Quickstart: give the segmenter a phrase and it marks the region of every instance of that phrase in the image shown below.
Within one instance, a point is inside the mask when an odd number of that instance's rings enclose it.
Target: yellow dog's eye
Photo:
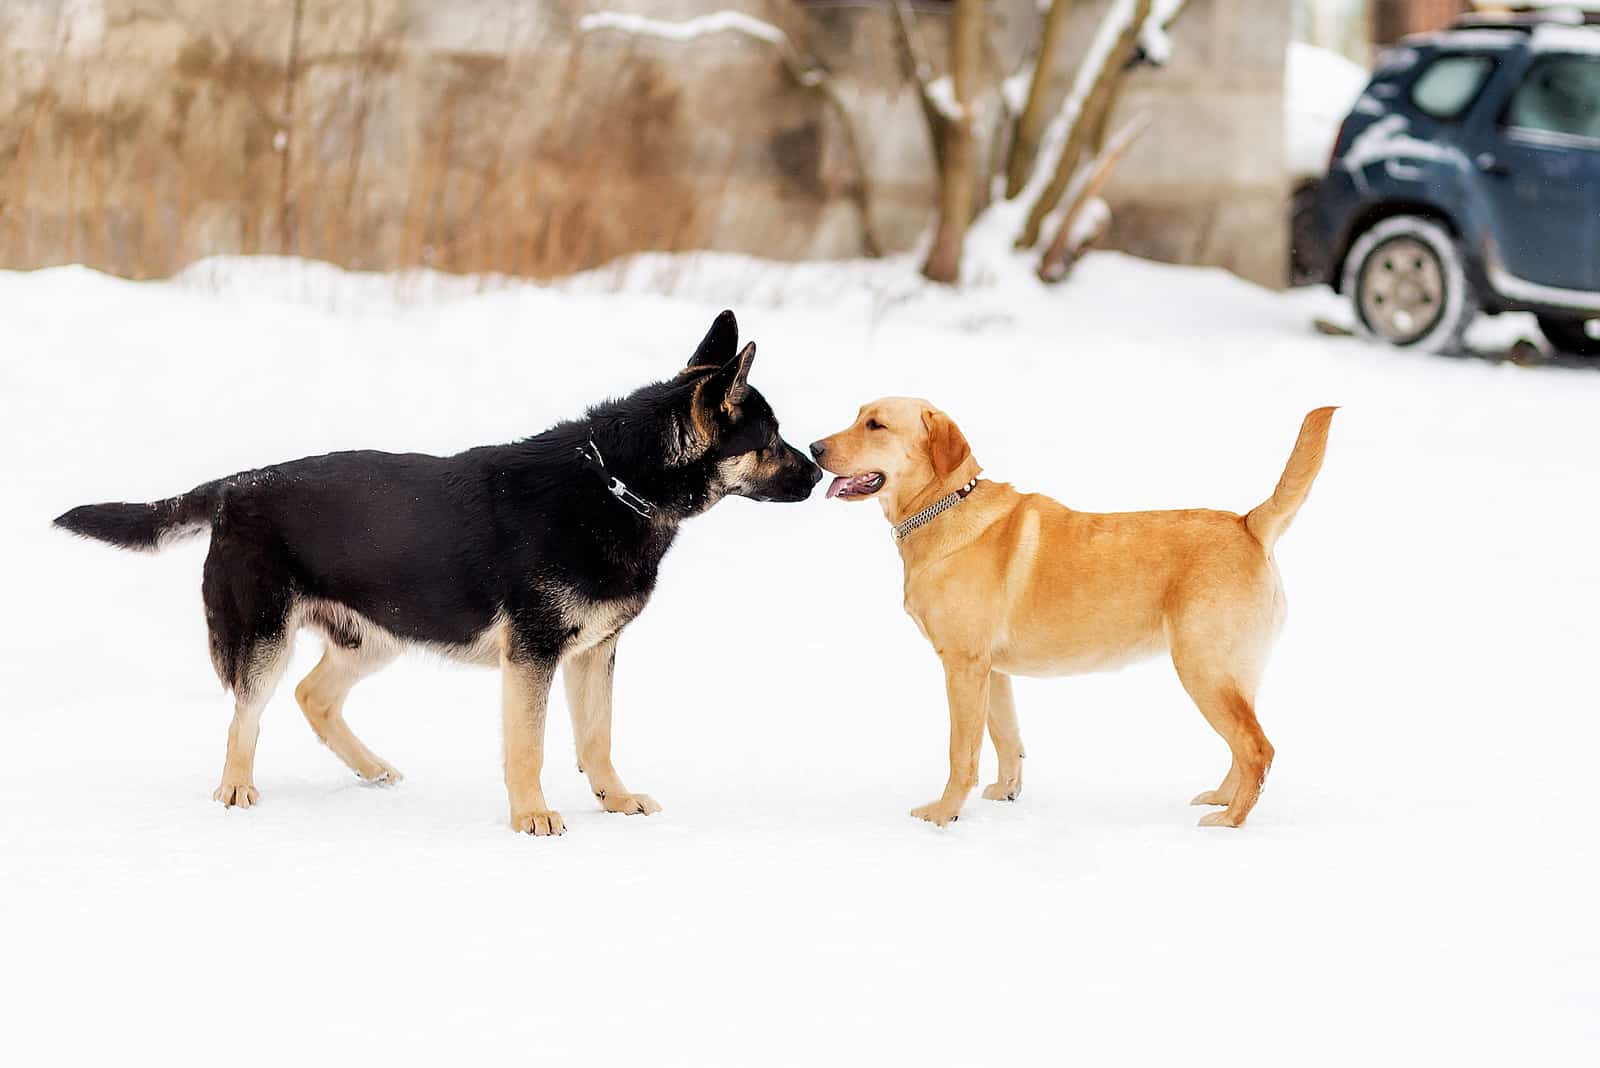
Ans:
[[[875,419],[868,419],[866,423],[866,429],[874,431],[887,429],[886,427]]]

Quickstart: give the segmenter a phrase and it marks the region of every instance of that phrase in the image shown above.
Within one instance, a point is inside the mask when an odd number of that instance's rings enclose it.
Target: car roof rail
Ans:
[[[1576,6],[1542,6],[1535,8],[1524,8],[1507,12],[1480,12],[1463,14],[1450,26],[1451,30],[1507,30],[1531,32],[1540,25],[1569,25],[1600,24],[1600,11],[1582,9]]]

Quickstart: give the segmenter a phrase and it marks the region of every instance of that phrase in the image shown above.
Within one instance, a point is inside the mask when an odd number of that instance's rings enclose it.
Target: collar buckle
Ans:
[[[641,517],[648,520],[653,517],[655,510],[654,506],[644,499],[631,491],[622,480],[611,474],[606,468],[602,455],[592,438],[578,451],[587,466],[594,470],[606,480],[606,490],[620,502]]]

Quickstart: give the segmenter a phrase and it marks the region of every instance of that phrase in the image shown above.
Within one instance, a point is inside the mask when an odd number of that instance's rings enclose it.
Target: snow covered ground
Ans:
[[[1224,275],[1095,254],[1057,291],[1004,272],[954,296],[919,284],[906,262],[776,268],[728,258],[647,258],[555,288],[350,276],[320,266],[262,262],[203,264],[172,284],[131,284],[73,268],[0,276],[0,438],[6,485],[0,520],[0,693],[0,1064],[392,1064],[693,1064],[1595,1064],[1600,1051],[1595,651],[1600,373],[1405,353],[1312,333],[1325,294],[1270,295]],[[86,500],[155,498],[257,463],[347,447],[447,450],[529,434],[598,397],[674,371],[725,303],[761,347],[753,376],[799,444],[844,425],[861,401],[889,391],[929,396],[956,416],[991,474],[1087,509],[1254,505],[1271,490],[1309,407],[1343,404],[1317,488],[1278,551],[1292,610],[1259,702],[1278,764],[1246,829],[1200,829],[1186,799],[1220,780],[1228,757],[1160,661],[1107,676],[1019,684],[1027,789],[1014,805],[974,800],[947,832],[907,817],[943,784],[947,723],[937,662],[900,608],[898,560],[876,507],[730,501],[684,528],[653,605],[621,642],[616,761],[628,783],[665,805],[652,819],[602,814],[573,766],[565,714],[553,708],[544,785],[570,828],[561,840],[521,838],[505,828],[495,674],[408,659],[356,689],[347,711],[359,735],[409,776],[397,789],[363,788],[313,739],[284,685],[265,715],[252,811],[212,803],[230,710],[208,663],[197,587],[204,540],[145,557],[71,539],[48,528],[57,512]],[[303,638],[291,680],[317,655]]]

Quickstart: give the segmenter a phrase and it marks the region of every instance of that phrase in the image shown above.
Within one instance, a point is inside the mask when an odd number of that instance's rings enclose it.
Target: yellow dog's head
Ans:
[[[847,428],[811,444],[810,450],[820,467],[836,476],[827,492],[827,497],[859,501],[881,495],[888,511],[890,502],[905,504],[924,491],[941,484],[970,467],[970,478],[976,475],[977,467],[966,439],[948,415],[921,399],[892,397],[871,402],[861,408],[855,421]]]

